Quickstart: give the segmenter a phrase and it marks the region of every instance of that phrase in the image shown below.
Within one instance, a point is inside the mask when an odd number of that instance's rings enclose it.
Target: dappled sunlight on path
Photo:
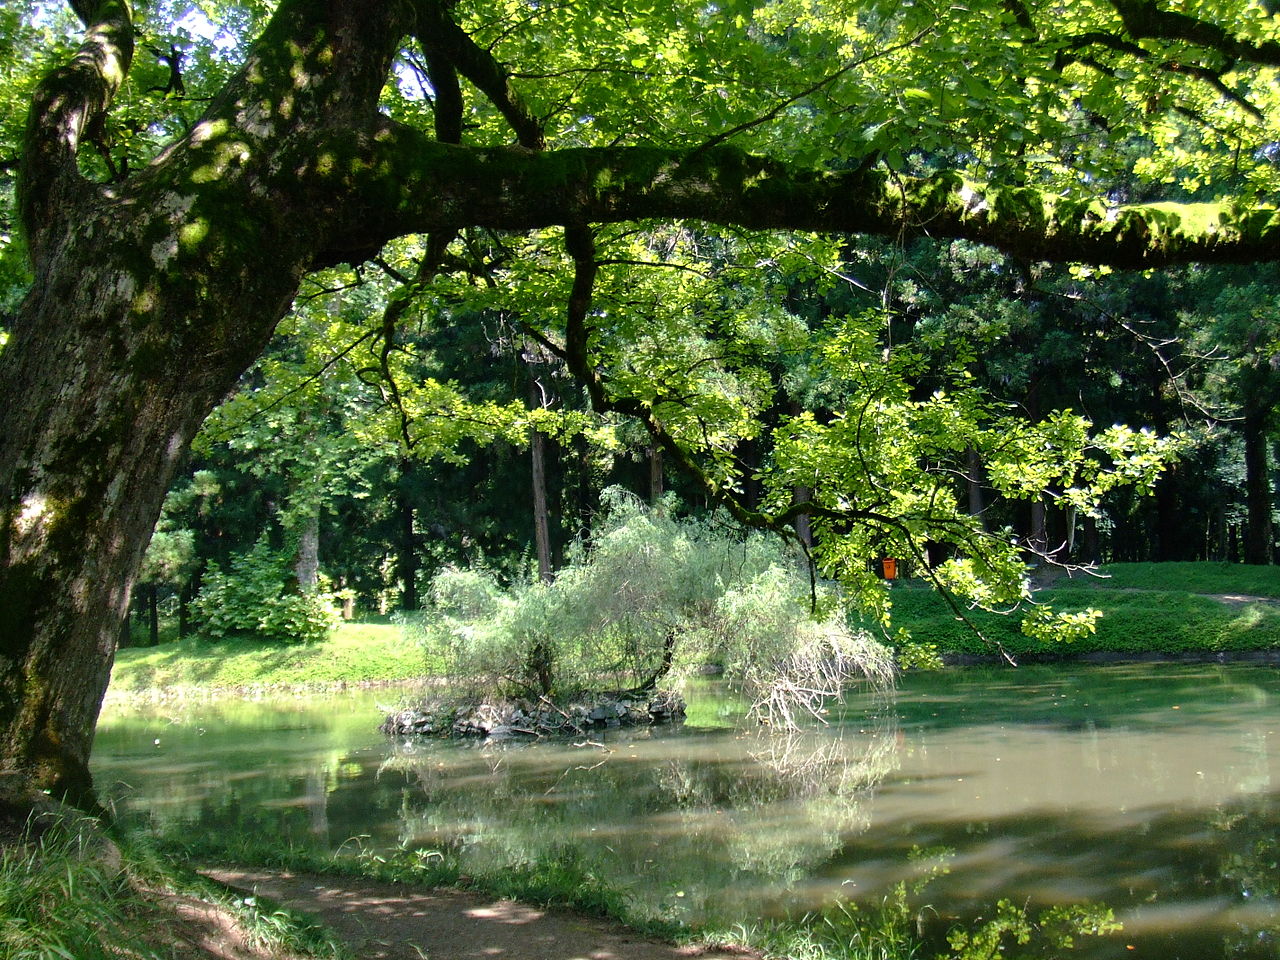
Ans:
[[[251,894],[268,897],[290,908],[311,914],[346,940],[361,960],[399,960],[491,958],[495,960],[748,960],[760,955],[735,948],[678,947],[639,937],[620,925],[559,910],[543,909],[457,890],[422,890],[350,878],[325,877],[264,870],[207,870],[212,878]]]

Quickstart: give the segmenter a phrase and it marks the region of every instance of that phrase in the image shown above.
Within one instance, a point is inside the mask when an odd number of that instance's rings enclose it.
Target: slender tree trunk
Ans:
[[[760,470],[761,456],[760,442],[755,439],[745,439],[738,442],[735,454],[743,474],[742,487],[742,500],[745,506],[753,510],[758,509],[763,486],[758,478]]]
[[[657,506],[664,494],[664,466],[662,449],[655,444],[648,447],[647,454],[649,469],[649,504]]]
[[[545,460],[546,440],[545,435],[534,429],[531,439],[533,516],[539,579],[549,583],[552,579],[552,570]]]
[[[159,621],[158,598],[158,588],[156,584],[150,582],[145,590],[148,623],[149,645],[153,647],[159,645]]]
[[[531,431],[531,475],[535,545],[539,577],[542,582],[549,583],[553,578],[547,490],[546,463],[547,437],[536,428]],[[536,406],[545,406],[545,395],[539,382],[530,369],[530,400]]]
[[[811,518],[808,513],[801,513],[796,515],[793,524],[798,540],[807,548],[812,548],[814,542],[812,530]],[[813,492],[810,487],[798,486],[793,489],[792,496],[792,504],[806,503],[812,499]]]
[[[1081,560],[1086,563],[1097,563],[1101,558],[1100,538],[1097,521],[1093,516],[1085,514],[1082,523],[1081,548]]]
[[[178,594],[178,635],[180,639],[188,636],[190,632],[190,603],[194,598],[197,592],[197,580],[193,577],[185,582],[180,588]]]
[[[1274,560],[1273,547],[1272,498],[1267,430],[1267,413],[1255,410],[1246,410],[1243,427],[1246,499],[1246,524],[1244,542],[1244,562],[1251,564],[1269,564]]]
[[[1044,555],[1048,549],[1047,512],[1046,504],[1042,498],[1038,498],[1030,503],[1030,520],[1029,543],[1033,551],[1040,555]]]
[[[397,567],[401,590],[401,609],[407,611],[416,611],[420,604],[417,586],[417,576],[419,567],[415,531],[415,511],[411,494],[411,481],[414,471],[414,461],[403,457],[400,462],[400,475],[397,496],[397,509],[399,524]]]
[[[984,474],[980,452],[974,447],[969,447],[966,451],[966,461],[965,484],[967,493],[968,511],[970,515],[981,518],[985,517],[985,507],[982,483]],[[983,528],[987,528],[983,518]]]
[[[298,534],[298,543],[294,571],[299,590],[305,594],[315,593],[318,588],[319,562],[320,520],[318,504],[314,509],[310,510],[304,520]]]
[[[1153,533],[1153,560],[1157,562],[1171,562],[1187,560],[1190,527],[1183,506],[1178,466],[1172,463],[1156,484],[1154,496],[1155,527]]]

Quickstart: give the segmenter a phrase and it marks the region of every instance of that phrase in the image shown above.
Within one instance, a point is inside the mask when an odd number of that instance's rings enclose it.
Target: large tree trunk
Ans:
[[[102,255],[139,225],[113,225],[101,216],[69,241],[41,273],[17,319],[10,343],[0,355],[0,514],[5,532],[0,559],[0,732],[0,769],[84,802],[90,786],[87,764],[95,720],[108,679],[118,632],[139,563],[173,474],[198,426],[263,346],[276,320],[288,305],[293,289],[228,291],[228,299],[257,306],[257,327],[193,303],[177,289],[179,278],[139,280],[130,267]]]
[[[197,428],[265,345],[307,270],[326,254],[336,228],[333,206],[317,202],[317,184],[294,172],[281,178],[279,154],[310,120],[372,110],[400,30],[345,5],[331,6],[331,35],[351,66],[299,91],[285,114],[271,114],[259,89],[294,90],[296,75],[340,54],[315,43],[315,24],[304,23],[299,4],[286,4],[203,122],[141,176],[109,188],[81,178],[75,155],[87,129],[106,108],[132,54],[132,29],[126,4],[87,1],[78,7],[92,23],[80,56],[36,91],[18,196],[35,275],[0,359],[0,797],[18,803],[40,788],[93,807],[88,760],[94,729],[134,579],[168,486]],[[301,53],[296,64],[278,54],[292,42]]]

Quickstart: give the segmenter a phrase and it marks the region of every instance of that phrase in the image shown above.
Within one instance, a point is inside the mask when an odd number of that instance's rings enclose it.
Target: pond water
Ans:
[[[1105,667],[1028,667],[909,675],[889,701],[861,695],[830,714],[830,726],[791,737],[733,726],[737,706],[710,688],[690,692],[691,718],[682,728],[610,733],[595,742],[500,746],[391,742],[375,731],[395,692],[105,709],[92,763],[99,787],[125,821],[163,831],[256,832],[331,849],[447,851],[475,873],[558,854],[608,879],[659,914],[746,922],[815,908],[844,899],[879,901],[900,882],[932,877],[919,896],[939,926],[988,915],[1001,897],[1032,908],[1091,900],[1112,907],[1125,930],[1100,941],[1080,941],[1075,956],[1275,960],[1280,951],[1280,672],[1270,667],[1233,665],[1134,665]]]

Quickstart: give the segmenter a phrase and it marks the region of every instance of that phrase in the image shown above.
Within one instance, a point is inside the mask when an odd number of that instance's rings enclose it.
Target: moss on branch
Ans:
[[[300,166],[340,178],[355,213],[344,229],[365,235],[356,246],[369,247],[403,233],[469,226],[519,230],[574,223],[603,223],[659,218],[694,219],[755,229],[790,229],[892,236],[921,235],[983,242],[1025,259],[1145,268],[1180,262],[1251,262],[1274,259],[1280,251],[1280,211],[1233,201],[1110,206],[1101,201],[1063,197],[1033,188],[977,184],[951,171],[917,179],[875,170],[848,172],[806,170],[728,147],[697,151],[618,147],[535,152],[514,148],[472,148],[436,143],[408,128],[389,126],[374,134],[343,134],[343,141],[321,143]]]

